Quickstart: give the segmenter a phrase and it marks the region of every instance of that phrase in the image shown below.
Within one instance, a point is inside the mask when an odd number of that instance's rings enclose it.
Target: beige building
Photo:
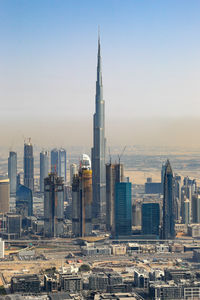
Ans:
[[[126,246],[124,245],[112,245],[112,254],[115,255],[125,255],[126,253]]]
[[[0,213],[5,213],[9,212],[9,204],[10,190],[10,186],[9,179],[0,179]]]

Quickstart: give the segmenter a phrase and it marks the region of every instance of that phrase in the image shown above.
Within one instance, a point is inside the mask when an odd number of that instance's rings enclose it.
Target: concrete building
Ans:
[[[24,143],[24,185],[29,188],[33,191],[34,191],[34,162],[33,151],[33,147],[31,143],[30,138],[28,143]]]
[[[9,207],[10,191],[10,184],[9,179],[0,179],[0,213],[5,213],[9,212]]]
[[[48,151],[43,151],[41,152],[40,153],[40,192],[44,193],[44,179],[48,177],[49,169],[49,155]]]
[[[93,173],[92,182],[93,188],[92,186],[93,192],[93,217],[97,219],[105,219],[106,201],[106,180],[105,157],[106,148],[105,129],[105,103],[103,99],[103,90],[102,75],[100,38],[99,36],[98,43],[98,55],[97,72],[96,91],[95,112],[93,120],[93,137],[92,160],[92,169]]]
[[[16,194],[17,184],[17,153],[12,151],[9,152],[8,165],[8,177],[10,181],[10,194],[14,195]]]
[[[56,173],[50,173],[48,177],[49,178],[45,178],[44,183],[44,235],[48,237],[57,237],[63,234],[63,229],[64,207],[64,189],[63,180],[60,176],[59,178]]]
[[[116,256],[119,255],[125,255],[126,253],[126,245],[113,245],[111,246],[112,254]]]
[[[83,288],[83,284],[81,276],[72,274],[61,274],[60,277],[60,282],[61,290],[64,290],[66,292],[80,292]]]
[[[162,232],[162,238],[165,239],[173,239],[175,236],[175,226],[174,205],[174,185],[172,169],[169,161],[168,159],[165,165],[164,182],[163,189],[164,193],[163,198],[163,211]]]
[[[195,223],[196,224],[192,224],[188,225],[188,235],[194,238],[196,238],[200,237],[200,222],[199,224]]]
[[[5,241],[3,241],[0,237],[0,258],[4,258],[5,248]]]
[[[187,199],[184,201],[183,210],[183,223],[187,225],[190,224],[190,203],[189,199]]]
[[[91,162],[89,156],[83,153],[80,165],[79,174],[73,177],[72,192],[72,231],[74,236],[82,237],[91,235],[92,231],[92,177]]]
[[[34,275],[27,275],[15,276],[11,278],[11,292],[14,293],[32,293],[30,294],[39,293],[40,291],[40,281],[38,275],[32,274]]]
[[[112,164],[110,163],[106,165],[106,228],[107,230],[112,232],[112,234],[114,233],[115,229],[115,184],[118,182],[123,182],[124,180],[124,172],[123,165],[121,164]]]

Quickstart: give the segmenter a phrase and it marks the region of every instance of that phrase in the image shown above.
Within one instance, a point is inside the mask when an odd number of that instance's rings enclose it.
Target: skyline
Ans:
[[[200,73],[199,51],[198,30],[200,23],[199,12],[200,2],[177,1],[156,4],[152,1],[131,2],[113,1],[97,3],[89,1],[60,1],[58,5],[55,1],[32,2],[22,1],[1,1],[0,6],[1,15],[0,26],[2,45],[0,52],[0,61],[2,65],[0,95],[2,102],[0,117],[0,125],[5,129],[0,135],[2,143],[9,146],[23,143],[24,137],[31,136],[34,143],[47,144],[52,147],[52,129],[56,145],[79,145],[85,143],[86,147],[92,144],[92,115],[94,111],[94,104],[96,67],[97,29],[100,24],[102,45],[104,94],[106,101],[106,133],[108,145],[132,144],[169,145],[199,144],[196,138],[200,121],[199,109],[200,109],[198,80]],[[58,135],[59,129],[64,129],[65,137]]]

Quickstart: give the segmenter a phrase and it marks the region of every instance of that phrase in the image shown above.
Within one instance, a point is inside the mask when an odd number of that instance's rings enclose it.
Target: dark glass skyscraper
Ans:
[[[103,86],[102,81],[101,60],[100,37],[98,40],[98,56],[97,71],[96,92],[96,96],[95,113],[93,119],[93,137],[92,160],[92,174],[93,196],[93,217],[96,218],[102,219],[105,217],[106,203],[106,180],[105,157],[105,143],[106,145],[105,136],[105,103],[103,99]]]
[[[19,186],[16,193],[16,212],[21,215],[24,216],[32,216],[33,214],[33,201],[32,190],[23,185],[19,185]]]
[[[164,192],[163,199],[163,212],[162,233],[162,238],[165,239],[173,239],[175,236],[175,226],[174,205],[174,181],[172,169],[169,161],[168,159],[165,165],[164,179],[163,192]]]
[[[131,190],[131,186],[132,186],[130,182],[120,182],[115,184],[115,234],[114,234],[117,239],[120,236],[124,236],[131,235],[132,231],[132,207]]]
[[[34,189],[34,164],[33,151],[33,147],[29,138],[29,142],[24,144],[24,185],[29,188],[33,191]]]
[[[49,169],[49,156],[47,151],[42,151],[40,154],[40,192],[44,192],[44,178],[48,177]]]
[[[9,152],[8,165],[8,177],[10,181],[10,194],[16,194],[17,182],[17,153],[12,151]]]
[[[160,208],[158,203],[143,203],[142,206],[142,233],[145,235],[155,235],[159,236],[159,232],[160,216]]]

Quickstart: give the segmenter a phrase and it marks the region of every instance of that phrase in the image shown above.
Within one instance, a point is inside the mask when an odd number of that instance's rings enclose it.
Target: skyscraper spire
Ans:
[[[98,44],[97,67],[97,73],[96,90],[95,113],[93,119],[93,143],[92,154],[93,186],[93,217],[98,218],[102,220],[105,214],[106,198],[106,191],[105,187],[106,183],[105,160],[105,107],[104,109],[105,103],[103,97],[102,71],[101,62],[101,51],[100,38],[100,34],[98,34]]]

